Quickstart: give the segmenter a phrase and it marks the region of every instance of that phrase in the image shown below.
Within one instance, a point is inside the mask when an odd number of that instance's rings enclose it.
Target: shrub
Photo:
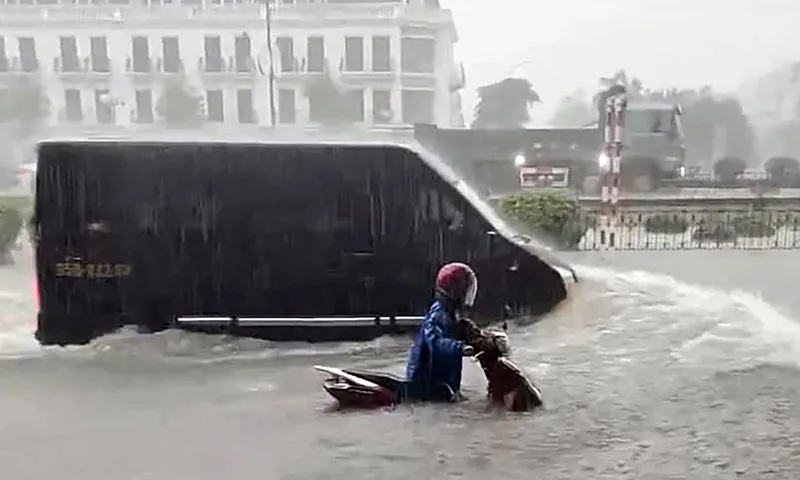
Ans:
[[[752,238],[767,237],[771,237],[777,232],[778,222],[773,222],[770,218],[748,217],[741,217],[733,219],[732,224],[733,230],[738,237]]]
[[[676,214],[671,215],[663,214],[658,214],[646,219],[645,224],[645,228],[648,233],[675,234],[681,234],[685,233],[689,226],[688,220],[683,216]]]
[[[30,200],[17,197],[8,197],[0,199],[0,263],[5,264],[9,263],[11,260],[10,254],[15,245],[26,219],[31,215]]]
[[[694,230],[692,236],[692,240],[696,242],[713,242],[720,243],[733,242],[738,238],[735,230],[731,224],[725,222],[713,221],[700,223]]]
[[[714,173],[716,178],[724,182],[732,182],[736,180],[738,176],[742,175],[747,168],[747,164],[745,160],[737,157],[726,157],[717,161],[714,165]]]
[[[557,192],[543,192],[539,193],[523,193],[504,197],[500,203],[501,210],[508,216],[522,223],[529,228],[555,242],[562,248],[571,248],[576,246],[584,235],[588,225],[588,219],[582,213],[577,201]]]
[[[786,157],[772,157],[764,164],[764,168],[767,172],[772,180],[780,181],[788,177],[797,175],[800,170],[800,162],[794,158]]]

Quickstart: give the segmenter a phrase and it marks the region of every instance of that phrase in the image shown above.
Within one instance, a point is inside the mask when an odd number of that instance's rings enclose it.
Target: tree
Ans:
[[[735,181],[737,177],[743,174],[746,169],[747,165],[746,161],[744,159],[736,157],[726,157],[721,159],[714,164],[714,171],[715,177],[724,182],[730,182]]]
[[[797,176],[800,172],[800,162],[794,158],[786,157],[772,157],[764,163],[764,168],[772,179],[779,180],[791,176]]]
[[[204,113],[202,96],[194,93],[186,84],[184,80],[170,80],[165,83],[156,106],[156,111],[158,115],[167,126],[180,128],[197,127],[204,123],[206,118]]]
[[[563,98],[557,104],[554,114],[549,123],[554,126],[559,127],[584,127],[598,120],[596,111],[592,107],[583,90],[579,90]]]
[[[33,81],[27,80],[12,83],[9,88],[0,91],[0,122],[12,128],[15,126],[18,130],[14,135],[25,137],[38,126],[39,122],[47,118],[50,112],[50,104],[44,88],[38,80]]]
[[[738,100],[715,95],[711,89],[707,88],[700,91],[682,91],[676,100],[682,105],[684,130],[688,154],[693,158],[703,161],[713,161],[721,156],[742,158],[749,162],[754,158],[756,149],[754,132]]]
[[[612,96],[621,93],[626,93],[630,98],[637,99],[645,95],[644,83],[639,79],[635,77],[629,78],[624,69],[616,71],[613,75],[606,77],[601,77],[599,82],[600,86],[600,90],[593,98],[593,102],[596,108],[602,111],[605,109],[607,100]]]
[[[507,78],[499,82],[478,88],[478,102],[475,108],[474,120],[470,128],[515,129],[520,128],[530,121],[530,107],[540,101],[540,97],[528,80],[519,78]]]
[[[797,134],[800,132],[800,117],[786,121],[766,130],[763,137],[764,145],[772,147],[768,149],[769,154],[785,156],[800,157],[800,135]]]
[[[349,94],[341,89],[328,73],[312,77],[305,86],[305,94],[310,103],[310,119],[323,125],[331,127],[337,126],[350,125],[357,120],[356,116],[359,112],[355,111],[354,105],[361,105],[360,102],[352,102]]]

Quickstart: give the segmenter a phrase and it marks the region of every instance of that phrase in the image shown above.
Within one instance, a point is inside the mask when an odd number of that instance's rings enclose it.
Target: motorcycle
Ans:
[[[515,412],[526,412],[543,405],[541,392],[526,374],[509,357],[511,351],[505,322],[502,330],[482,330],[469,320],[462,320],[460,324],[461,336],[467,344],[473,346],[475,353],[473,357],[480,365],[487,380],[487,396],[490,404]],[[327,375],[323,383],[323,389],[336,400],[341,408],[350,408],[364,409],[394,406],[404,402],[405,380],[389,373],[349,369],[341,369],[329,366],[315,365],[314,369]]]

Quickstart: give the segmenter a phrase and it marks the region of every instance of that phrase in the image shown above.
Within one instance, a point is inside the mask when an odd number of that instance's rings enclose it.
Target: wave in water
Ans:
[[[767,362],[800,367],[800,323],[756,294],[740,290],[725,290],[683,282],[669,276],[642,271],[621,271],[610,269],[584,266],[576,269],[582,278],[607,285],[609,295],[632,310],[626,317],[631,321],[660,323],[651,326],[650,333],[669,335],[682,340],[673,350],[675,358],[684,361],[730,361],[731,366],[739,362]]]

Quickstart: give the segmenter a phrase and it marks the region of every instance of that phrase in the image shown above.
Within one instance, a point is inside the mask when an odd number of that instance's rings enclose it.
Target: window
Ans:
[[[80,71],[80,61],[78,53],[76,38],[73,36],[68,37],[60,37],[59,39],[61,55],[61,72],[76,72]]]
[[[0,36],[0,72],[6,72],[9,70],[9,66],[8,57],[6,51],[5,41],[5,37]]]
[[[386,36],[376,36],[372,38],[372,71],[377,72],[387,72],[391,71],[391,56],[390,37]]]
[[[137,90],[135,94],[136,106],[136,121],[140,123],[154,123],[153,102],[153,95],[151,90]]]
[[[149,42],[147,37],[141,36],[137,36],[132,38],[132,53],[133,57],[132,62],[133,71],[140,73],[147,73],[151,72],[151,65],[149,49]]]
[[[402,106],[403,122],[409,124],[422,123],[433,124],[433,108],[435,96],[433,91],[425,90],[402,90]]]
[[[391,123],[393,118],[393,114],[391,106],[391,91],[387,90],[373,90],[373,122],[377,124],[384,124]]]
[[[293,39],[290,37],[279,36],[276,41],[278,47],[280,58],[280,72],[295,72],[295,61],[293,45]]]
[[[224,122],[224,103],[222,90],[210,90],[206,92],[206,103],[208,120],[212,122]]]
[[[402,38],[401,61],[403,71],[413,73],[434,73],[435,69],[436,45],[435,40],[423,38]]]
[[[20,58],[20,67],[23,72],[35,72],[39,70],[39,65],[34,38],[28,37],[18,38],[18,43]]]
[[[359,72],[364,71],[364,52],[363,37],[345,37],[345,71],[352,72]]]
[[[252,67],[251,38],[246,34],[235,37],[235,67],[237,72],[249,72],[253,70]]]
[[[83,120],[83,110],[81,94],[80,90],[76,89],[68,89],[64,91],[65,107],[65,117],[67,121],[74,122],[79,122]]]
[[[204,41],[205,62],[204,71],[209,72],[223,72],[223,65],[220,36],[205,36]]]
[[[163,65],[164,72],[171,73],[177,73],[182,70],[182,66],[180,58],[179,41],[177,37],[162,37]]]
[[[110,62],[107,50],[107,42],[106,37],[91,37],[90,39],[91,59],[92,71],[95,72],[105,73],[110,72]]]
[[[307,38],[307,47],[308,53],[307,68],[308,72],[321,72],[325,71],[325,59],[324,38],[320,36],[315,36]]]
[[[660,134],[676,132],[677,126],[673,110],[628,110],[626,113],[625,124],[625,128],[628,132],[636,134]]]
[[[364,109],[365,105],[364,98],[364,89],[354,89],[348,91],[347,94],[348,104],[350,108],[350,119],[355,122],[364,122]]]
[[[94,94],[95,100],[95,109],[97,122],[101,124],[113,124],[115,119],[114,116],[114,108],[109,100],[109,90],[102,89],[104,90],[95,90]]]
[[[239,123],[250,124],[255,123],[255,113],[253,107],[253,97],[251,89],[239,89],[237,92],[237,110]]]
[[[296,95],[295,90],[287,89],[281,89],[278,93],[278,106],[279,110],[278,115],[278,121],[282,124],[292,124],[296,123]]]

